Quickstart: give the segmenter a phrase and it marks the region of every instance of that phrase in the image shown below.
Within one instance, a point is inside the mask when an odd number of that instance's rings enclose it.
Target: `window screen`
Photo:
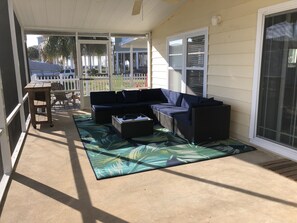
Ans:
[[[205,48],[204,50],[205,42],[205,37],[203,36],[199,36],[195,37],[191,37],[187,38],[187,67],[203,67],[204,65],[204,54]]]
[[[183,64],[183,44],[182,46],[183,42],[182,39],[178,39],[178,40],[169,41],[169,66],[173,68],[181,68]]]

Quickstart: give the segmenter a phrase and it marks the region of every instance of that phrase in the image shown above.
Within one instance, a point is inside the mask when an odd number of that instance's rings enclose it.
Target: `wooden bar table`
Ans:
[[[51,88],[51,84],[49,83],[29,83],[29,84],[25,86],[25,90],[28,92],[29,96],[29,104],[31,117],[31,121],[34,128],[36,128],[36,124],[43,123],[49,123],[51,127],[53,126],[51,110],[50,95]],[[36,115],[38,115],[38,110],[37,112],[37,108],[46,109],[46,112],[47,120],[37,121],[36,119]]]

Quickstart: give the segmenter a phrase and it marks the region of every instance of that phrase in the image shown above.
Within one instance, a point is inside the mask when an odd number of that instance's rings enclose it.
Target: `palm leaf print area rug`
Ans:
[[[90,115],[75,115],[73,117],[77,127],[81,139],[92,167],[97,179],[101,179],[130,174],[149,170],[202,161],[237,154],[254,150],[254,148],[231,139],[197,144],[191,144],[186,140],[173,134],[165,128],[159,125],[155,125],[153,135],[129,139],[124,139],[119,135],[111,124],[107,124],[101,125],[97,124],[92,120]]]

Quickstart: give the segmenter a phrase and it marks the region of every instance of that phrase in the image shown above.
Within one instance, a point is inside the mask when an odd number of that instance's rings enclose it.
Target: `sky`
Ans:
[[[34,45],[38,45],[37,38],[37,37],[41,35],[27,35],[27,47],[34,46]]]

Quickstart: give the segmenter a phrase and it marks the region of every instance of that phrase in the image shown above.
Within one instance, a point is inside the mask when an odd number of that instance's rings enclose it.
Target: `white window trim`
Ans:
[[[252,101],[250,127],[249,135],[250,141],[253,144],[271,152],[288,158],[297,161],[297,151],[288,147],[257,137],[256,134],[258,109],[259,93],[260,80],[261,72],[261,67],[263,44],[264,28],[265,16],[286,11],[291,10],[297,8],[297,0],[292,0],[287,2],[267,7],[259,9],[258,12],[257,24],[256,47],[255,51],[254,72],[253,82]]]
[[[183,43],[183,63],[181,68],[182,72],[182,76],[181,91],[182,93],[186,93],[186,70],[190,68],[186,66],[186,56],[187,50],[185,46],[186,41],[188,37],[192,37],[196,36],[205,35],[205,45],[204,64],[204,68],[194,68],[194,70],[202,70],[204,71],[203,82],[203,96],[206,97],[207,93],[207,83],[208,53],[208,27],[203,28],[194,30],[188,32],[180,33],[179,34],[167,37],[166,48],[167,70],[173,69],[173,68],[169,66],[169,41],[177,40],[178,39],[182,39]],[[169,90],[169,75],[168,73],[167,87]]]

